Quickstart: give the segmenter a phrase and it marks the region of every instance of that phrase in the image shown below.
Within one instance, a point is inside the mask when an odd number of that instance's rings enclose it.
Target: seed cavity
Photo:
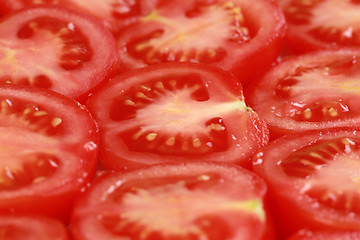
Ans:
[[[155,87],[159,89],[164,89],[165,88],[162,82],[159,81],[155,83]]]
[[[166,145],[169,146],[174,146],[175,144],[175,137],[171,137],[166,140]]]
[[[193,141],[193,146],[196,148],[198,148],[202,145],[200,139],[199,138],[195,138]]]
[[[148,135],[147,133],[146,139],[149,141],[154,141],[158,135],[157,133],[149,133]]]
[[[51,122],[52,126],[55,127],[59,126],[62,122],[62,119],[57,117],[55,118],[53,118]]]
[[[209,175],[203,174],[199,176],[198,177],[197,179],[201,181],[209,181],[211,178]]]
[[[134,106],[135,104],[135,102],[131,100],[128,99],[124,101],[124,104],[128,106]]]

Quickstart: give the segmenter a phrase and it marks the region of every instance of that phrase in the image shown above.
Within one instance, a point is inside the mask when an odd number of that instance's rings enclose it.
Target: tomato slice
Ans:
[[[0,13],[7,14],[16,10],[41,4],[50,4],[64,6],[93,16],[102,21],[105,27],[115,33],[120,29],[134,21],[137,16],[148,13],[147,11],[151,6],[155,4],[154,0],[139,1],[131,0],[104,0],[100,1],[96,0],[30,0],[3,0],[0,4]]]
[[[275,60],[280,50],[282,41],[285,31],[285,23],[283,15],[279,7],[270,1],[258,0],[254,1],[240,0],[229,1],[221,0],[208,1],[204,0],[176,0],[172,1],[158,1],[151,13],[143,16],[118,35],[118,45],[120,53],[120,68],[127,70],[163,62],[196,62],[210,64],[228,70],[237,76],[243,84],[267,67]]]
[[[48,215],[65,219],[69,213],[73,199],[84,185],[88,183],[93,177],[97,162],[98,127],[87,110],[74,101],[49,91],[11,85],[11,86],[0,86],[0,135],[1,149],[0,154],[1,158],[0,165],[0,213],[28,213]]]
[[[125,173],[112,173],[103,175],[95,181],[92,185],[76,202],[71,219],[71,231],[75,240],[108,239],[139,239],[150,240],[175,239],[179,240],[194,239],[224,240],[233,239],[274,239],[269,230],[268,217],[263,201],[266,190],[266,186],[260,178],[251,172],[233,165],[220,165],[212,163],[189,163],[185,164],[152,166],[141,170]]]
[[[330,49],[353,46],[360,47],[360,28],[358,22],[360,7],[360,2],[356,0],[279,0],[285,14],[288,25],[287,41],[291,48],[297,52],[302,52],[323,49]]]
[[[321,130],[339,127],[356,126],[360,123],[360,116],[359,93],[360,81],[358,81],[360,74],[360,50],[339,50],[337,51],[325,51],[288,58],[271,70],[257,82],[245,90],[245,93],[249,104],[268,124],[273,138],[286,134],[311,130]]]
[[[41,240],[69,240],[69,236],[65,227],[62,223],[54,219],[36,216],[29,216],[7,215],[2,215],[0,218],[0,239],[5,240]]]
[[[50,89],[70,97],[81,99],[85,98],[92,89],[112,75],[115,70],[115,66],[117,62],[116,43],[111,33],[95,20],[79,13],[63,8],[50,6],[27,9],[5,17],[0,22],[0,83],[10,83]]]
[[[100,159],[105,169],[131,169],[146,165],[159,163],[200,160],[209,161],[234,162],[249,167],[251,157],[256,150],[268,142],[268,129],[262,120],[258,118],[257,114],[245,105],[241,86],[234,77],[219,69],[204,65],[185,63],[164,63],[126,73],[114,79],[88,99],[87,105],[98,123],[101,130],[101,146]]]
[[[360,208],[358,203],[360,199],[360,161],[360,132],[348,129],[322,132],[311,132],[306,134],[282,137],[271,143],[258,152],[254,159],[254,170],[268,183],[271,206],[279,230],[279,234],[284,236],[303,228],[309,228],[315,231],[341,231],[360,230]]]
[[[339,231],[320,231],[316,232],[308,230],[301,230],[286,240],[356,240],[360,239],[360,231],[343,231],[345,232]]]

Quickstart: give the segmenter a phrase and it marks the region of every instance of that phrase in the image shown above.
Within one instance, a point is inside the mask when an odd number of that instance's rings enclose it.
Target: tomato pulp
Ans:
[[[305,230],[301,230],[295,234],[287,239],[288,240],[356,240],[360,239],[360,231],[315,231]]]
[[[10,215],[2,215],[0,219],[0,239],[5,240],[66,240],[70,240],[65,226],[60,222],[54,219],[37,216]]]

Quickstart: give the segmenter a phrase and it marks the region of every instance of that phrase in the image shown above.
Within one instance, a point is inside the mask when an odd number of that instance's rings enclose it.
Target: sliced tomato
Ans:
[[[268,124],[272,138],[291,133],[300,132],[308,130],[321,130],[339,127],[356,126],[360,125],[360,100],[359,96],[360,84],[359,78],[360,74],[360,50],[339,50],[337,51],[326,51],[289,58],[285,60],[266,74],[257,82],[245,90],[246,98],[249,104]]]
[[[7,14],[16,10],[42,4],[49,4],[63,6],[91,15],[102,21],[105,27],[115,33],[120,29],[134,21],[135,21],[136,17],[148,13],[147,9],[149,9],[155,4],[155,0],[138,1],[138,0],[64,0],[3,0],[0,3],[0,13]]]
[[[360,132],[352,129],[323,132],[313,132],[279,138],[260,150],[254,158],[254,170],[267,182],[269,189],[270,206],[281,236],[286,236],[302,228],[307,228],[317,231],[360,231],[360,208],[359,204],[360,198]]]
[[[360,27],[358,23],[358,19],[360,15],[360,0],[279,0],[285,14],[288,25],[287,41],[291,48],[297,52],[303,52],[324,49],[330,49],[353,46],[360,47]]]
[[[285,21],[280,8],[271,1],[261,0],[250,1],[246,0],[237,0],[233,1],[217,0],[212,1],[202,0],[175,0],[171,1],[158,1],[150,14],[143,16],[118,35],[118,45],[120,53],[120,68],[127,70],[163,62],[193,62],[210,64],[228,70],[237,76],[243,84],[267,67],[275,60],[280,50],[282,41],[285,31]]]
[[[61,7],[38,7],[20,11],[1,19],[0,24],[0,83],[10,83],[50,89],[70,97],[80,99],[85,98],[92,89],[112,75],[117,61],[116,44],[112,35],[97,21],[85,15]]]
[[[169,162],[202,160],[207,161],[232,162],[249,167],[251,157],[256,150],[268,142],[268,130],[263,121],[249,108],[244,103],[241,86],[234,77],[219,69],[204,65],[185,63],[164,63],[126,73],[114,79],[91,97],[87,103],[89,109],[98,123],[101,130],[101,146],[100,159],[105,169],[131,169],[146,165]]]
[[[320,231],[316,232],[308,230],[301,230],[286,240],[356,240],[360,239],[360,231]]]
[[[54,219],[36,216],[32,216],[2,215],[0,218],[0,239],[5,240],[69,240],[69,238],[66,227],[60,222]]]
[[[65,219],[69,213],[73,199],[78,193],[93,177],[97,162],[98,129],[89,112],[76,102],[54,92],[12,85],[14,86],[0,86],[0,139],[1,145],[0,157],[0,213],[28,213],[48,215]]]
[[[75,205],[71,220],[71,231],[75,240],[116,239],[151,240],[175,239],[179,240],[194,239],[224,240],[235,239],[269,240],[274,238],[271,232],[268,215],[265,208],[263,200],[266,190],[266,186],[260,178],[248,170],[232,165],[222,165],[206,163],[190,163],[186,164],[152,166],[135,172],[106,174],[97,179],[85,193],[80,196]]]

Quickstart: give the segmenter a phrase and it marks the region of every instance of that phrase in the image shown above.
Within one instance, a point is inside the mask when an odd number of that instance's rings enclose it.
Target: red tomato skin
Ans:
[[[70,22],[76,25],[76,29],[80,31],[86,39],[92,51],[92,56],[90,61],[84,63],[80,69],[65,71],[64,81],[73,81],[82,87],[74,88],[68,88],[61,86],[61,81],[54,81],[52,85],[49,89],[76,100],[83,104],[89,96],[104,83],[116,75],[118,71],[118,56],[116,43],[114,38],[110,31],[105,28],[97,19],[84,13],[79,12],[65,7],[47,4],[16,10],[5,16],[1,19],[0,23],[5,30],[8,21],[13,25],[7,30],[15,36],[14,29],[20,27],[27,22],[35,18],[48,17],[56,19],[58,21]],[[7,37],[7,34],[3,34],[2,37]]]
[[[212,63],[205,63],[214,66],[219,67],[235,75],[244,87],[254,79],[254,78],[269,69],[276,60],[281,51],[285,34],[287,29],[285,20],[282,12],[278,5],[272,1],[264,0],[257,0],[253,3],[246,0],[237,0],[233,3],[240,5],[240,9],[246,9],[244,14],[250,23],[251,28],[255,28],[256,33],[249,42],[238,46],[221,46],[227,51],[227,55],[223,60]],[[137,36],[143,33],[147,28],[140,17],[137,22],[128,26],[116,36],[118,40],[119,57],[119,68],[121,72],[142,67],[149,65],[142,59],[137,59],[129,55],[128,50],[127,43],[133,36]],[[154,7],[154,11],[166,4],[166,1],[161,1]],[[180,6],[184,4],[182,0],[177,0]],[[215,3],[223,1],[211,1]]]
[[[309,131],[298,134],[286,135],[272,141],[256,153],[253,159],[253,171],[265,180],[269,189],[267,197],[267,203],[269,204],[270,212],[274,220],[276,230],[278,235],[278,239],[286,239],[302,229],[310,229],[314,231],[356,231],[360,230],[360,216],[356,213],[352,216],[348,214],[325,207],[316,207],[317,203],[310,197],[304,194],[300,195],[292,183],[292,179],[284,174],[277,163],[286,157],[289,152],[295,152],[296,150],[309,145],[318,141],[339,137],[360,137],[360,133],[358,128],[344,128],[340,129],[333,129],[325,131]],[[268,155],[278,155],[276,157]]]
[[[77,132],[79,136],[72,136],[72,141],[69,142],[69,136],[58,136],[59,139],[63,139],[64,144],[58,149],[66,154],[69,152],[74,155],[71,160],[78,160],[78,165],[72,167],[79,170],[71,176],[64,176],[64,169],[57,177],[57,185],[52,178],[50,187],[43,184],[40,186],[29,185],[13,190],[2,190],[0,193],[0,214],[11,214],[40,215],[61,220],[67,223],[74,200],[82,189],[93,179],[97,166],[98,153],[99,131],[98,126],[85,106],[74,100],[49,90],[7,84],[5,85],[0,85],[0,96],[15,96],[32,104],[41,103],[45,105],[57,104],[49,107],[50,111],[53,106],[57,110],[59,114],[74,114],[69,118],[77,119],[82,123],[68,122],[69,116],[64,117],[62,124],[66,125],[68,133],[72,131]],[[56,156],[60,159],[62,156]]]
[[[93,240],[97,239],[97,236],[109,236],[108,233],[97,231],[104,228],[100,227],[91,234],[90,235],[85,232],[91,225],[87,226],[83,223],[89,213],[98,213],[101,215],[96,209],[96,205],[100,203],[98,195],[102,193],[103,199],[107,193],[103,192],[111,182],[126,183],[131,180],[142,179],[146,179],[137,182],[145,181],[148,176],[155,175],[149,179],[151,180],[161,176],[161,181],[170,181],[177,176],[181,176],[182,172],[182,168],[189,168],[189,173],[193,174],[194,170],[190,169],[194,166],[201,167],[213,166],[214,172],[216,173],[218,168],[231,168],[236,169],[242,174],[249,174],[249,178],[253,183],[253,188],[259,196],[265,196],[266,189],[266,185],[263,184],[263,180],[251,171],[242,168],[233,164],[224,164],[213,162],[196,162],[187,163],[163,164],[148,166],[123,173],[116,171],[107,171],[93,181],[86,190],[82,192],[76,200],[72,213],[70,221],[70,229],[71,237],[75,240]],[[258,238],[250,240],[276,240],[277,237],[272,220],[272,216],[269,214],[265,201],[264,203],[264,207],[266,215],[266,223],[261,234],[258,234]],[[110,206],[107,206],[107,200],[100,200],[103,208],[106,211],[112,208],[116,207],[112,202]],[[180,240],[201,239],[196,237],[180,237],[168,238],[171,239],[182,239]],[[154,174],[150,173],[155,169],[163,169],[162,173],[154,171]],[[162,233],[159,233],[159,237],[154,239],[168,239],[163,237]],[[230,238],[235,240],[242,239],[247,239],[245,235],[244,238]],[[173,170],[179,167],[179,171]],[[138,239],[136,236],[130,239]],[[90,224],[94,223],[91,219]],[[167,175],[169,177],[164,177],[163,175]],[[220,238],[226,240],[229,238]],[[205,198],[203,202],[207,202]],[[100,224],[96,223],[98,227]],[[150,237],[147,239],[153,239]]]
[[[45,240],[70,240],[68,232],[64,224],[58,220],[41,216],[35,215],[2,215],[0,219],[0,227],[1,231],[0,235],[0,239],[7,240],[34,240],[38,239]]]
[[[169,73],[173,74],[185,72],[195,73],[203,77],[212,90],[217,83],[223,86],[237,99],[243,99],[242,90],[242,86],[233,76],[222,70],[214,67],[201,64],[187,63],[162,63],[127,72],[113,79],[101,89],[92,95],[86,103],[86,105],[97,121],[102,132],[100,135],[100,161],[102,166],[106,169],[113,169],[126,171],[154,164],[176,162],[181,161],[190,162],[196,160],[226,162],[230,162],[238,164],[246,168],[251,168],[251,160],[255,150],[267,144],[269,134],[266,123],[254,112],[250,110],[247,114],[246,119],[242,121],[240,117],[238,118],[239,126],[247,128],[242,131],[247,137],[242,142],[248,142],[249,146],[245,149],[241,150],[237,147],[231,146],[227,152],[201,155],[195,157],[177,156],[168,155],[164,156],[157,154],[132,152],[125,147],[123,143],[114,146],[110,146],[113,140],[109,142],[105,129],[106,125],[113,121],[106,112],[110,107],[114,92],[118,93],[123,92],[129,88],[133,84],[140,84],[148,78],[158,77]],[[241,140],[236,140],[239,145]],[[214,91],[211,94],[217,95]],[[115,91],[110,89],[118,89]]]

